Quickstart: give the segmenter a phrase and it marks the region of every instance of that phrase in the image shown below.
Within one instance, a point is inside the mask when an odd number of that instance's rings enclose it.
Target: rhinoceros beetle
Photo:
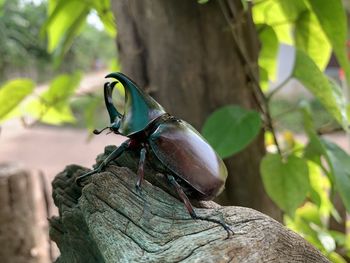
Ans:
[[[111,125],[99,131],[95,130],[94,134],[100,134],[103,130],[108,129],[114,133],[123,135],[129,138],[115,150],[100,164],[98,168],[80,176],[76,180],[77,184],[81,186],[82,181],[89,176],[103,170],[110,162],[118,157],[127,149],[132,149],[140,152],[140,157],[138,171],[137,189],[140,189],[144,175],[143,167],[148,154],[153,154],[158,163],[163,167],[162,171],[165,171],[165,177],[183,202],[192,218],[213,222],[221,225],[227,232],[229,237],[232,230],[225,223],[215,219],[198,216],[193,209],[188,197],[197,200],[211,200],[223,190],[225,181],[227,177],[227,170],[222,160],[203,137],[188,123],[169,114],[153,98],[137,87],[135,83],[122,73],[111,73],[105,78],[115,78],[117,81],[104,83],[104,92],[105,105],[109,114]],[[125,90],[125,98],[124,115],[113,106],[112,97],[113,88],[119,80]]]

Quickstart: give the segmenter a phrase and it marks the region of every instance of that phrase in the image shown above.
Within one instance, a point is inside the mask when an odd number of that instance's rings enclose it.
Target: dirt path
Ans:
[[[50,179],[59,172],[63,170],[66,165],[76,163],[87,167],[91,167],[97,154],[103,151],[104,146],[111,144],[119,145],[124,140],[123,137],[111,134],[96,136],[89,142],[87,142],[87,132],[83,130],[78,130],[59,128],[61,129],[46,127],[34,128],[17,130],[14,134],[11,129],[7,129],[7,127],[3,127],[0,139],[0,162],[18,162],[29,168],[42,170]]]
[[[113,144],[117,145],[125,139],[111,134],[107,135],[94,136],[93,140],[87,142],[88,133],[84,130],[52,127],[40,127],[24,128],[19,120],[11,120],[1,125],[0,142],[0,162],[18,162],[31,169],[38,169],[43,171],[45,175],[51,178],[63,169],[68,164],[74,163],[89,167],[94,163],[95,156],[103,151],[105,145]],[[76,93],[86,93],[103,87],[105,81],[104,77],[108,71],[99,71],[86,74],[81,81]],[[47,85],[43,85],[37,88],[39,92],[47,87]]]

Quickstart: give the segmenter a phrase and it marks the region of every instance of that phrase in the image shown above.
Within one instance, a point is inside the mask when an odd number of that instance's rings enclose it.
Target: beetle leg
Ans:
[[[196,216],[196,215],[191,203],[190,202],[187,196],[180,185],[178,184],[173,176],[167,175],[167,178],[171,185],[175,187],[176,191],[180,198],[183,202],[189,213],[194,220]]]
[[[173,176],[167,175],[167,178],[171,184],[176,190],[180,198],[183,202],[185,205],[191,217],[194,219],[212,222],[220,225],[226,230],[227,234],[227,238],[229,238],[231,234],[234,235],[234,233],[232,230],[226,223],[219,220],[214,219],[200,216],[197,215],[194,210],[190,201],[180,185],[178,184]]]
[[[140,152],[140,158],[138,167],[137,176],[138,174],[138,179],[136,185],[136,189],[139,191],[141,191],[141,185],[144,178],[144,165],[146,157],[147,150],[145,149],[147,148],[142,148]]]
[[[76,178],[76,183],[80,186],[82,186],[82,181],[93,174],[101,172],[111,161],[119,157],[130,145],[130,140],[128,140],[122,143],[122,144],[103,160],[103,162],[95,169]]]

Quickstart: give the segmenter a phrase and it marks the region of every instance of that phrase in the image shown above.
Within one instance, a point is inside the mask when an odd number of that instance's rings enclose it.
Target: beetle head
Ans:
[[[115,78],[122,84],[125,90],[125,99],[124,114],[119,113],[117,109],[114,106],[112,100],[112,95],[113,89],[117,82],[106,83],[104,87],[104,94],[106,107],[110,117],[111,126],[109,128],[115,133],[121,134],[125,136],[129,136],[146,128],[153,120],[162,115],[165,114],[163,107],[159,104],[150,96],[142,90],[131,80],[122,73],[111,73],[105,77],[108,78]]]

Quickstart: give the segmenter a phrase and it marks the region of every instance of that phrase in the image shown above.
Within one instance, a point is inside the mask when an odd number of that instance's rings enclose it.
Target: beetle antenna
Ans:
[[[108,126],[100,130],[95,129],[93,132],[96,136],[97,135],[101,133],[105,130],[111,127]]]

